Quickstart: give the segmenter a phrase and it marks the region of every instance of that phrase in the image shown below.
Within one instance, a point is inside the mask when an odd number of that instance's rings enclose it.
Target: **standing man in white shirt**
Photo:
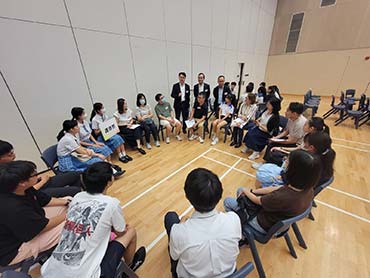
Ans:
[[[77,194],[69,205],[66,221],[58,244],[51,256],[42,267],[41,271],[42,277],[51,278],[57,278],[61,277],[68,278],[114,277],[118,265],[123,257],[128,265],[134,270],[141,266],[145,259],[146,252],[144,247],[140,247],[135,254],[137,237],[136,236],[136,230],[125,222],[119,200],[110,196],[106,195],[106,191],[113,182],[112,170],[110,164],[106,162],[99,162],[90,166],[83,174],[82,180],[86,188],[86,192],[82,192]]]
[[[181,71],[178,75],[179,79],[179,82],[173,85],[172,91],[171,93],[171,97],[174,98],[174,107],[176,119],[180,120],[180,114],[182,117],[182,125],[183,133],[186,134],[186,126],[185,122],[188,118],[189,114],[190,102],[190,87],[189,85],[185,83],[186,77],[186,73]]]
[[[198,76],[198,83],[194,85],[193,91],[195,100],[196,100],[199,94],[203,92],[205,96],[205,100],[207,105],[208,105],[208,100],[210,96],[210,85],[204,82],[205,78],[205,74],[203,73],[199,73]]]
[[[218,177],[212,172],[203,168],[198,168],[189,173],[186,180],[184,189],[187,198],[193,206],[195,210],[191,217],[187,219],[183,218],[180,220],[176,212],[168,212],[165,217],[164,223],[169,239],[169,247],[172,277],[211,277],[216,278],[227,277],[236,271],[236,260],[239,253],[239,248],[238,244],[242,234],[241,222],[237,214],[228,212],[229,213],[218,212],[215,208],[222,196],[222,185]]]

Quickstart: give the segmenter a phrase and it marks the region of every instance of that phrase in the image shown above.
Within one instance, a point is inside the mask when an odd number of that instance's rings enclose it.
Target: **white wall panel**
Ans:
[[[207,47],[195,46],[193,46],[193,55],[192,59],[193,67],[193,85],[198,82],[197,81],[197,77],[200,72],[204,73],[206,77],[205,82],[210,84],[211,86],[212,87],[216,80],[210,79],[209,72],[210,66],[210,59],[211,49]]]
[[[165,20],[166,39],[169,41],[186,43],[191,45],[191,0],[164,0]]]
[[[237,82],[238,80],[237,75],[239,75],[240,71],[239,63],[238,58],[238,53],[235,51],[226,50],[225,53],[225,74],[226,80],[230,82],[234,81]]]
[[[10,142],[13,146],[15,150],[17,159],[20,160],[29,160],[35,162],[37,166],[39,171],[45,169],[45,165],[40,158],[40,154],[29,133],[24,122],[23,121],[20,114],[15,105],[2,79],[0,77],[0,97],[2,106],[0,110],[0,125],[3,126],[0,139]]]
[[[86,107],[92,105],[89,97],[74,43],[71,30],[63,27],[58,27],[39,24],[31,24],[23,22],[6,20],[0,20],[0,36],[8,38],[1,42],[0,58],[2,69],[24,114],[39,145],[43,149],[56,142],[56,134],[61,128],[62,121],[70,117],[71,106],[77,105]]]
[[[270,14],[270,15],[275,16],[276,8],[277,8],[277,4],[278,0],[262,0],[261,7],[263,9]]]
[[[247,45],[246,51],[253,53],[255,52],[256,39],[257,35],[257,31],[259,19],[259,3],[252,2],[251,6],[251,10],[249,26],[249,30],[248,39],[249,41]],[[263,18],[260,19],[263,20]]]
[[[212,30],[212,0],[192,0],[192,41],[193,45],[211,46]]]
[[[138,90],[145,93],[148,101],[151,105],[155,105],[154,97],[157,92],[162,92],[170,101],[170,94],[168,86],[167,68],[166,61],[166,47],[164,42],[154,40],[138,38],[132,38],[132,47],[135,66]]]
[[[211,59],[210,64],[211,62],[210,70],[210,74],[209,76],[210,80],[211,80],[216,83],[217,81],[217,77],[220,75],[224,75],[225,71],[225,50],[221,49],[215,49],[215,48],[211,50]]]
[[[165,36],[164,25],[162,0],[123,0],[126,6],[127,18],[128,18],[129,32],[132,35],[139,36],[147,38],[151,38],[164,40]]]
[[[223,48],[227,47],[226,46],[227,28],[228,21],[228,17],[229,1],[227,0],[213,0],[212,3],[213,8],[212,11],[213,12],[212,17],[212,47]]]
[[[242,8],[242,14],[240,22],[239,41],[239,51],[246,51],[248,47],[247,48],[248,43],[252,43],[250,41],[250,33],[251,7],[252,3],[251,0],[243,0],[241,10]]]
[[[228,16],[228,21],[229,19],[226,40],[226,47],[227,49],[238,50],[238,44],[240,27],[241,17],[242,0],[229,0],[230,2],[230,6]]]
[[[64,25],[69,26],[67,14],[62,0],[0,0],[0,16],[8,17],[27,20],[50,23]]]
[[[107,1],[95,0],[66,0],[67,5],[73,26],[83,28],[118,33],[123,34],[127,34],[126,25],[126,21],[124,13],[124,8],[122,0],[111,0]]]
[[[105,33],[101,33],[83,30],[76,30],[76,35],[84,66],[87,74],[90,87],[94,102],[103,102],[108,112],[113,113],[116,108],[116,100],[121,97],[129,100],[129,105],[133,106],[135,102],[137,92],[136,91],[135,82],[129,46],[128,37]]]
[[[169,42],[168,41],[167,46],[168,63],[169,83],[169,88],[171,89],[173,84],[178,82],[178,72],[184,71],[187,75],[186,82],[190,85],[192,84],[191,67],[191,47],[188,45],[181,44]]]

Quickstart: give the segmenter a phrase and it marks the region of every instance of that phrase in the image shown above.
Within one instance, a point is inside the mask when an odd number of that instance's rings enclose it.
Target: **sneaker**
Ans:
[[[257,170],[264,164],[262,163],[253,163],[251,167],[256,170]]]
[[[144,263],[146,256],[146,250],[143,246],[139,248],[134,255],[134,256],[131,266],[130,264],[130,268],[134,271],[135,271]]]
[[[242,153],[246,154],[250,149],[249,148],[245,146],[241,151]]]
[[[124,163],[128,163],[129,161],[130,160],[125,157],[127,156],[123,156],[119,158],[119,162],[120,161]]]
[[[117,165],[113,164],[110,166],[117,171],[121,171],[123,169]]]
[[[182,137],[180,135],[176,135],[176,138],[178,141],[182,141]]]
[[[235,144],[234,148],[238,148],[242,146],[240,145],[242,144],[238,143],[236,144]]]
[[[195,138],[193,137],[195,137],[193,133],[188,139],[190,141],[194,140]]]
[[[216,145],[218,142],[219,141],[218,138],[216,138],[212,141],[211,145]]]
[[[200,136],[199,135],[198,139],[201,144],[205,143],[204,142],[204,139]]]
[[[128,161],[132,161],[134,159],[126,154],[125,157]]]
[[[248,158],[248,159],[253,160],[257,159],[258,157],[259,159],[260,154],[259,156],[259,152],[254,151]]]
[[[230,146],[235,146],[236,144],[233,140],[230,144]]]
[[[152,147],[150,143],[146,143],[146,148],[148,149],[152,149]]]
[[[115,179],[123,175],[126,171],[124,170],[115,170],[115,169],[112,165],[113,175],[113,176]]]
[[[156,147],[160,147],[160,142],[159,141],[155,141],[155,145]]]
[[[166,144],[169,144],[170,142],[170,138],[168,137],[166,137]]]

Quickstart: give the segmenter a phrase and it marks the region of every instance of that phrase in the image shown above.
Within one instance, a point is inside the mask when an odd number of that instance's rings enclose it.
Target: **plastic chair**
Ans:
[[[5,278],[30,278],[31,276],[26,273],[14,271],[12,270],[10,271],[4,271],[6,272],[2,273],[2,277]]]
[[[309,90],[304,96],[304,101],[303,103],[304,107],[304,111],[308,109],[312,109],[312,111],[311,116],[314,117],[318,110],[318,109],[320,102],[320,96],[313,96],[311,90]]]
[[[354,89],[347,89],[345,92],[345,97],[348,98],[354,98],[356,90]]]
[[[41,158],[49,169],[53,171],[56,175],[59,173],[59,170],[57,166],[55,166],[58,160],[57,151],[57,144],[56,144],[49,147],[41,153]]]
[[[286,116],[279,115],[279,126],[281,129],[285,129],[285,126],[286,128],[288,122],[288,118],[284,117]]]
[[[241,268],[231,275],[226,278],[246,278],[247,275],[251,273],[254,269],[254,267],[252,263],[250,262],[248,262]]]
[[[335,97],[334,95],[330,96],[332,97],[331,106],[332,108],[330,110],[323,114],[323,119],[325,119],[329,117],[329,116],[338,112],[337,108],[335,108]],[[341,103],[336,104],[339,105],[344,104],[340,102]]]
[[[135,273],[122,259],[116,269],[116,274],[115,272],[114,278],[120,278],[125,277],[132,278],[136,278],[138,277],[136,273]]]
[[[361,126],[367,122],[370,121],[370,102],[368,97],[367,102],[367,110],[360,118],[360,122],[362,122],[358,125]]]
[[[292,226],[294,232],[299,244],[302,248],[307,249],[306,244],[296,222],[308,216],[311,210],[311,206],[309,206],[303,213],[295,217],[280,221],[273,226],[269,230],[266,234],[261,233],[248,224],[243,227],[243,235],[247,240],[252,253],[257,270],[260,278],[265,278],[266,276],[259,255],[255,242],[256,240],[260,243],[265,244],[274,238],[284,237],[289,249],[291,255],[295,258],[298,258],[288,232],[289,228]]]
[[[351,117],[355,118],[355,125],[356,129],[357,129],[359,125],[359,121],[362,115],[363,116],[366,112],[367,114],[367,107],[365,103],[366,99],[366,95],[362,94],[360,99],[359,100],[358,110],[353,110],[353,106],[354,102],[353,100],[348,100],[345,104],[345,108],[344,112],[345,112],[338,120],[337,118],[335,125],[338,125],[343,122],[347,119]]]
[[[334,177],[331,177],[328,181],[321,185],[318,185],[314,190],[314,195],[315,197],[322,191],[331,184],[333,183],[334,179]],[[308,216],[309,219],[313,221],[315,220],[314,215],[313,217],[312,211],[311,211]],[[314,207],[318,207],[313,199],[312,206]]]

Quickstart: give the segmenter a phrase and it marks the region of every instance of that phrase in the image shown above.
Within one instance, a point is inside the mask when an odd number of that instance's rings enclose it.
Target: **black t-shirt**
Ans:
[[[202,106],[196,101],[195,100],[193,108],[195,109],[193,117],[196,119],[200,119],[204,116],[207,116],[208,111],[206,110],[208,110],[205,102]]]
[[[293,217],[297,216],[305,211],[310,205],[314,197],[313,190],[302,191],[298,191],[294,190],[288,186],[283,186],[283,187],[261,197],[261,204],[262,208],[257,215],[258,222],[263,229],[267,231],[275,224],[280,221]]]
[[[29,188],[24,196],[18,195],[12,193],[8,194],[0,194],[0,266],[7,266],[17,255],[19,247],[25,242],[29,241],[39,234],[45,227],[49,221],[45,216],[44,210],[42,207],[48,204],[52,198],[47,195],[33,188]]]

